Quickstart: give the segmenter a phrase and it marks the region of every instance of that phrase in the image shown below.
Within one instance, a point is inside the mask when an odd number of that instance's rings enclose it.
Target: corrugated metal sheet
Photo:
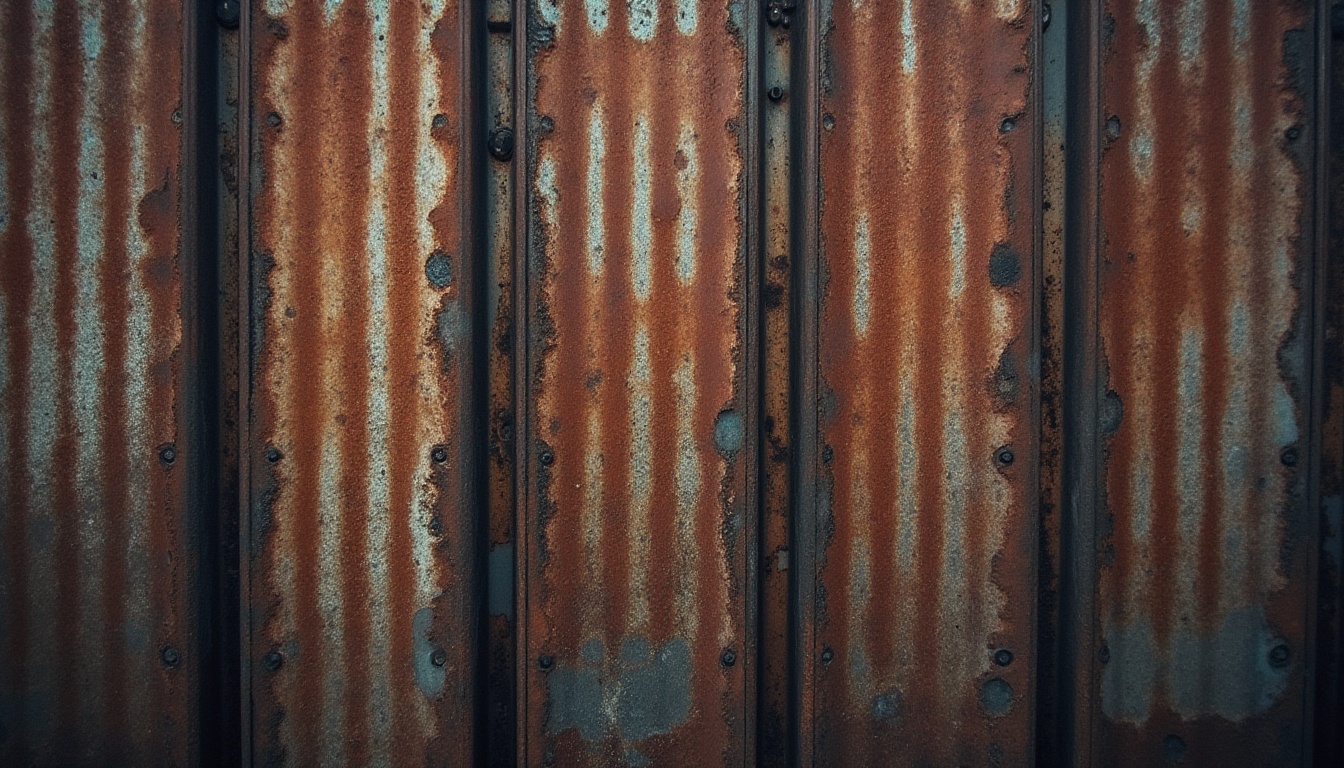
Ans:
[[[745,221],[749,214],[746,3],[542,2],[531,9],[527,56],[528,244],[524,278],[529,284],[526,448],[525,525],[526,673],[522,756],[531,764],[675,764],[693,754],[701,764],[740,764],[748,753],[748,565],[752,415],[747,391],[749,288]]]
[[[820,229],[817,390],[802,395],[804,408],[817,408],[820,436],[809,461],[818,461],[815,516],[816,582],[799,600],[815,600],[815,615],[804,617],[813,702],[803,758],[822,764],[1025,762],[1032,750],[1037,363],[1036,235],[1031,207],[1038,193],[1035,12],[1027,3],[1002,2],[988,6],[856,2],[833,5],[820,26]]]
[[[178,217],[191,181],[184,163],[183,21],[177,3],[142,0],[111,8],[99,3],[5,3],[0,10],[6,40],[0,50],[5,104],[0,116],[0,231],[4,264],[0,282],[0,451],[5,485],[0,515],[4,552],[0,570],[0,761],[50,764],[184,762],[193,758],[196,724],[192,703],[201,663],[195,639],[188,473],[196,461],[186,383],[194,353],[183,337],[190,319],[180,303],[191,273],[179,256],[190,239]]]
[[[1341,753],[1341,506],[1344,448],[1339,84],[1344,8],[1298,0],[852,1],[367,0],[48,1],[0,3],[0,764],[980,765],[1332,765]]]
[[[1313,60],[1312,16],[1300,3],[1158,3],[1143,0],[1107,3],[1100,100],[1105,132],[1100,186],[1099,283],[1100,383],[1106,387],[1097,420],[1102,442],[1099,487],[1095,740],[1090,759],[1100,763],[1180,761],[1226,765],[1300,765],[1307,753],[1306,691],[1310,542],[1315,524],[1307,503],[1311,429]]]
[[[274,0],[254,5],[250,19],[252,171],[252,322],[250,607],[253,757],[266,764],[467,763],[477,751],[478,535],[477,377],[473,341],[480,244],[472,204],[479,162],[473,94],[469,3],[294,3]]]

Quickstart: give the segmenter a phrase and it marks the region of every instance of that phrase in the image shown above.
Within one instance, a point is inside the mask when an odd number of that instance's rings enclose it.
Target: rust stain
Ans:
[[[1029,3],[961,4],[838,2],[821,22],[820,133],[822,298],[818,317],[819,391],[807,406],[820,408],[816,606],[810,659],[816,764],[1027,763],[1032,757],[1037,418],[1035,217],[1036,181],[1036,17]]]
[[[1105,445],[1098,593],[1099,759],[1182,760],[1203,764],[1301,764],[1305,737],[1285,735],[1302,726],[1309,530],[1304,530],[1308,454],[1309,225],[1313,42],[1308,15],[1297,2],[1241,3],[1227,7],[1190,0],[1181,3],[1117,2],[1107,4],[1108,46],[1102,60],[1106,147],[1101,169],[1100,333],[1107,392],[1098,418]]]
[[[531,22],[530,120],[531,311],[528,445],[527,553],[527,699],[523,738],[529,763],[673,765],[694,754],[703,764],[741,764],[747,757],[746,627],[748,514],[746,365],[745,141],[745,4],[735,3],[593,2],[540,3]]]
[[[278,0],[253,8],[251,104],[255,187],[251,203],[254,292],[251,581],[254,756],[258,759],[331,764],[469,762],[474,754],[477,557],[471,343],[476,234],[469,228],[472,158],[464,148],[469,128],[463,29],[471,12],[458,2],[287,4]]]
[[[0,520],[5,549],[0,571],[0,760],[11,763],[64,764],[190,762],[197,727],[191,698],[201,665],[194,638],[186,473],[196,460],[184,421],[184,382],[191,355],[183,343],[183,277],[179,212],[183,185],[181,52],[185,34],[178,4],[145,0],[110,10],[94,3],[7,3],[2,10],[7,40],[0,57],[5,91],[0,123],[0,232],[4,263],[0,286],[0,402],[0,446],[5,484]]]

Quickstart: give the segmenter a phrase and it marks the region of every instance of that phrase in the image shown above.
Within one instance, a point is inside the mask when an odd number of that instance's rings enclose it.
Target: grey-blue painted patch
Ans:
[[[1000,287],[1010,286],[1016,283],[1021,275],[1021,262],[1020,257],[1016,250],[1008,243],[999,243],[994,247],[990,257],[989,272],[991,284]]]
[[[741,416],[734,410],[726,410],[719,413],[715,423],[714,432],[714,440],[716,448],[721,452],[731,456],[741,449],[743,438],[743,428]]]
[[[872,715],[875,720],[892,720],[900,713],[901,696],[895,688],[874,697],[872,703]]]
[[[1123,403],[1119,394],[1112,390],[1108,390],[1101,403],[1100,410],[1100,424],[1103,435],[1108,436],[1113,435],[1121,426],[1123,419]]]
[[[985,682],[982,686],[980,694],[980,706],[989,715],[999,717],[1007,715],[1011,710],[1013,702],[1013,690],[1009,683],[1001,678],[995,678]]]
[[[412,664],[417,687],[429,698],[438,698],[442,695],[445,684],[447,671],[445,667],[433,665],[432,658],[435,647],[430,638],[434,618],[433,609],[427,606],[417,611],[413,620],[413,631],[414,635]]]
[[[575,728],[585,740],[593,742],[612,734],[625,741],[634,742],[670,732],[688,720],[691,706],[691,667],[689,646],[683,638],[674,638],[654,651],[646,638],[632,637],[623,641],[618,659],[606,660],[600,641],[594,649],[584,648],[578,666],[562,662],[546,677],[550,705],[546,731],[553,734]]]
[[[514,613],[514,547],[511,543],[498,545],[491,548],[488,558],[488,606],[491,615],[504,616],[512,620]]]
[[[451,260],[447,253],[435,252],[426,260],[425,273],[429,283],[437,288],[445,288],[451,284],[452,276]]]

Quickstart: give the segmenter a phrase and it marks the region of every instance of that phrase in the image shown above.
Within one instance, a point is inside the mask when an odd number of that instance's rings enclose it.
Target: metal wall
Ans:
[[[1320,0],[983,0],[487,0],[18,1],[0,4],[0,462],[0,761],[6,764],[523,765],[1332,765],[1341,759],[1341,486],[1344,470],[1340,67],[1344,9]]]

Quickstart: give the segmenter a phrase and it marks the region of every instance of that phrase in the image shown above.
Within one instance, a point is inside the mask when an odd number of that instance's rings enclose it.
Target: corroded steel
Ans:
[[[471,3],[336,2],[299,4],[272,0],[254,4],[249,18],[251,171],[251,278],[250,569],[252,740],[253,759],[304,764],[468,764],[476,753],[479,612],[478,470],[473,333],[479,243],[473,197],[482,151],[472,90]]]
[[[519,591],[526,604],[521,758],[529,763],[638,765],[741,764],[749,758],[751,651],[747,618],[754,506],[749,502],[752,420],[748,386],[750,302],[747,242],[751,121],[747,117],[748,20],[756,10],[745,3],[561,1],[529,7],[526,121],[528,136],[527,373],[519,396],[529,413],[521,447],[525,581]]]
[[[1312,12],[1298,2],[1174,3],[1127,0],[1108,3],[1101,73],[1100,231],[1098,237],[1099,413],[1101,449],[1097,530],[1094,740],[1090,762],[1154,764],[1163,760],[1222,765],[1302,765],[1310,734],[1305,719],[1310,548],[1316,512],[1307,508],[1311,428],[1313,87],[1315,44]]]
[[[815,390],[802,393],[802,408],[817,408],[818,442],[803,460],[817,462],[815,487],[799,489],[815,507],[815,584],[801,583],[810,704],[806,704],[804,759],[821,764],[1019,764],[1032,757],[1035,573],[1033,553],[1037,524],[1037,228],[1037,13],[1032,3],[855,2],[833,4],[816,25],[817,123],[819,190],[819,305],[815,316],[817,340]]]
[[[188,477],[199,460],[188,383],[196,353],[189,342],[191,318],[181,299],[192,289],[189,220],[180,217],[193,188],[185,146],[192,102],[184,88],[183,55],[189,27],[177,2],[141,0],[111,6],[94,2],[10,2],[0,5],[5,38],[0,47],[0,260],[0,452],[4,487],[0,509],[0,759],[7,764],[185,764],[194,759],[197,724],[193,702],[203,658],[195,642],[194,543]]]

